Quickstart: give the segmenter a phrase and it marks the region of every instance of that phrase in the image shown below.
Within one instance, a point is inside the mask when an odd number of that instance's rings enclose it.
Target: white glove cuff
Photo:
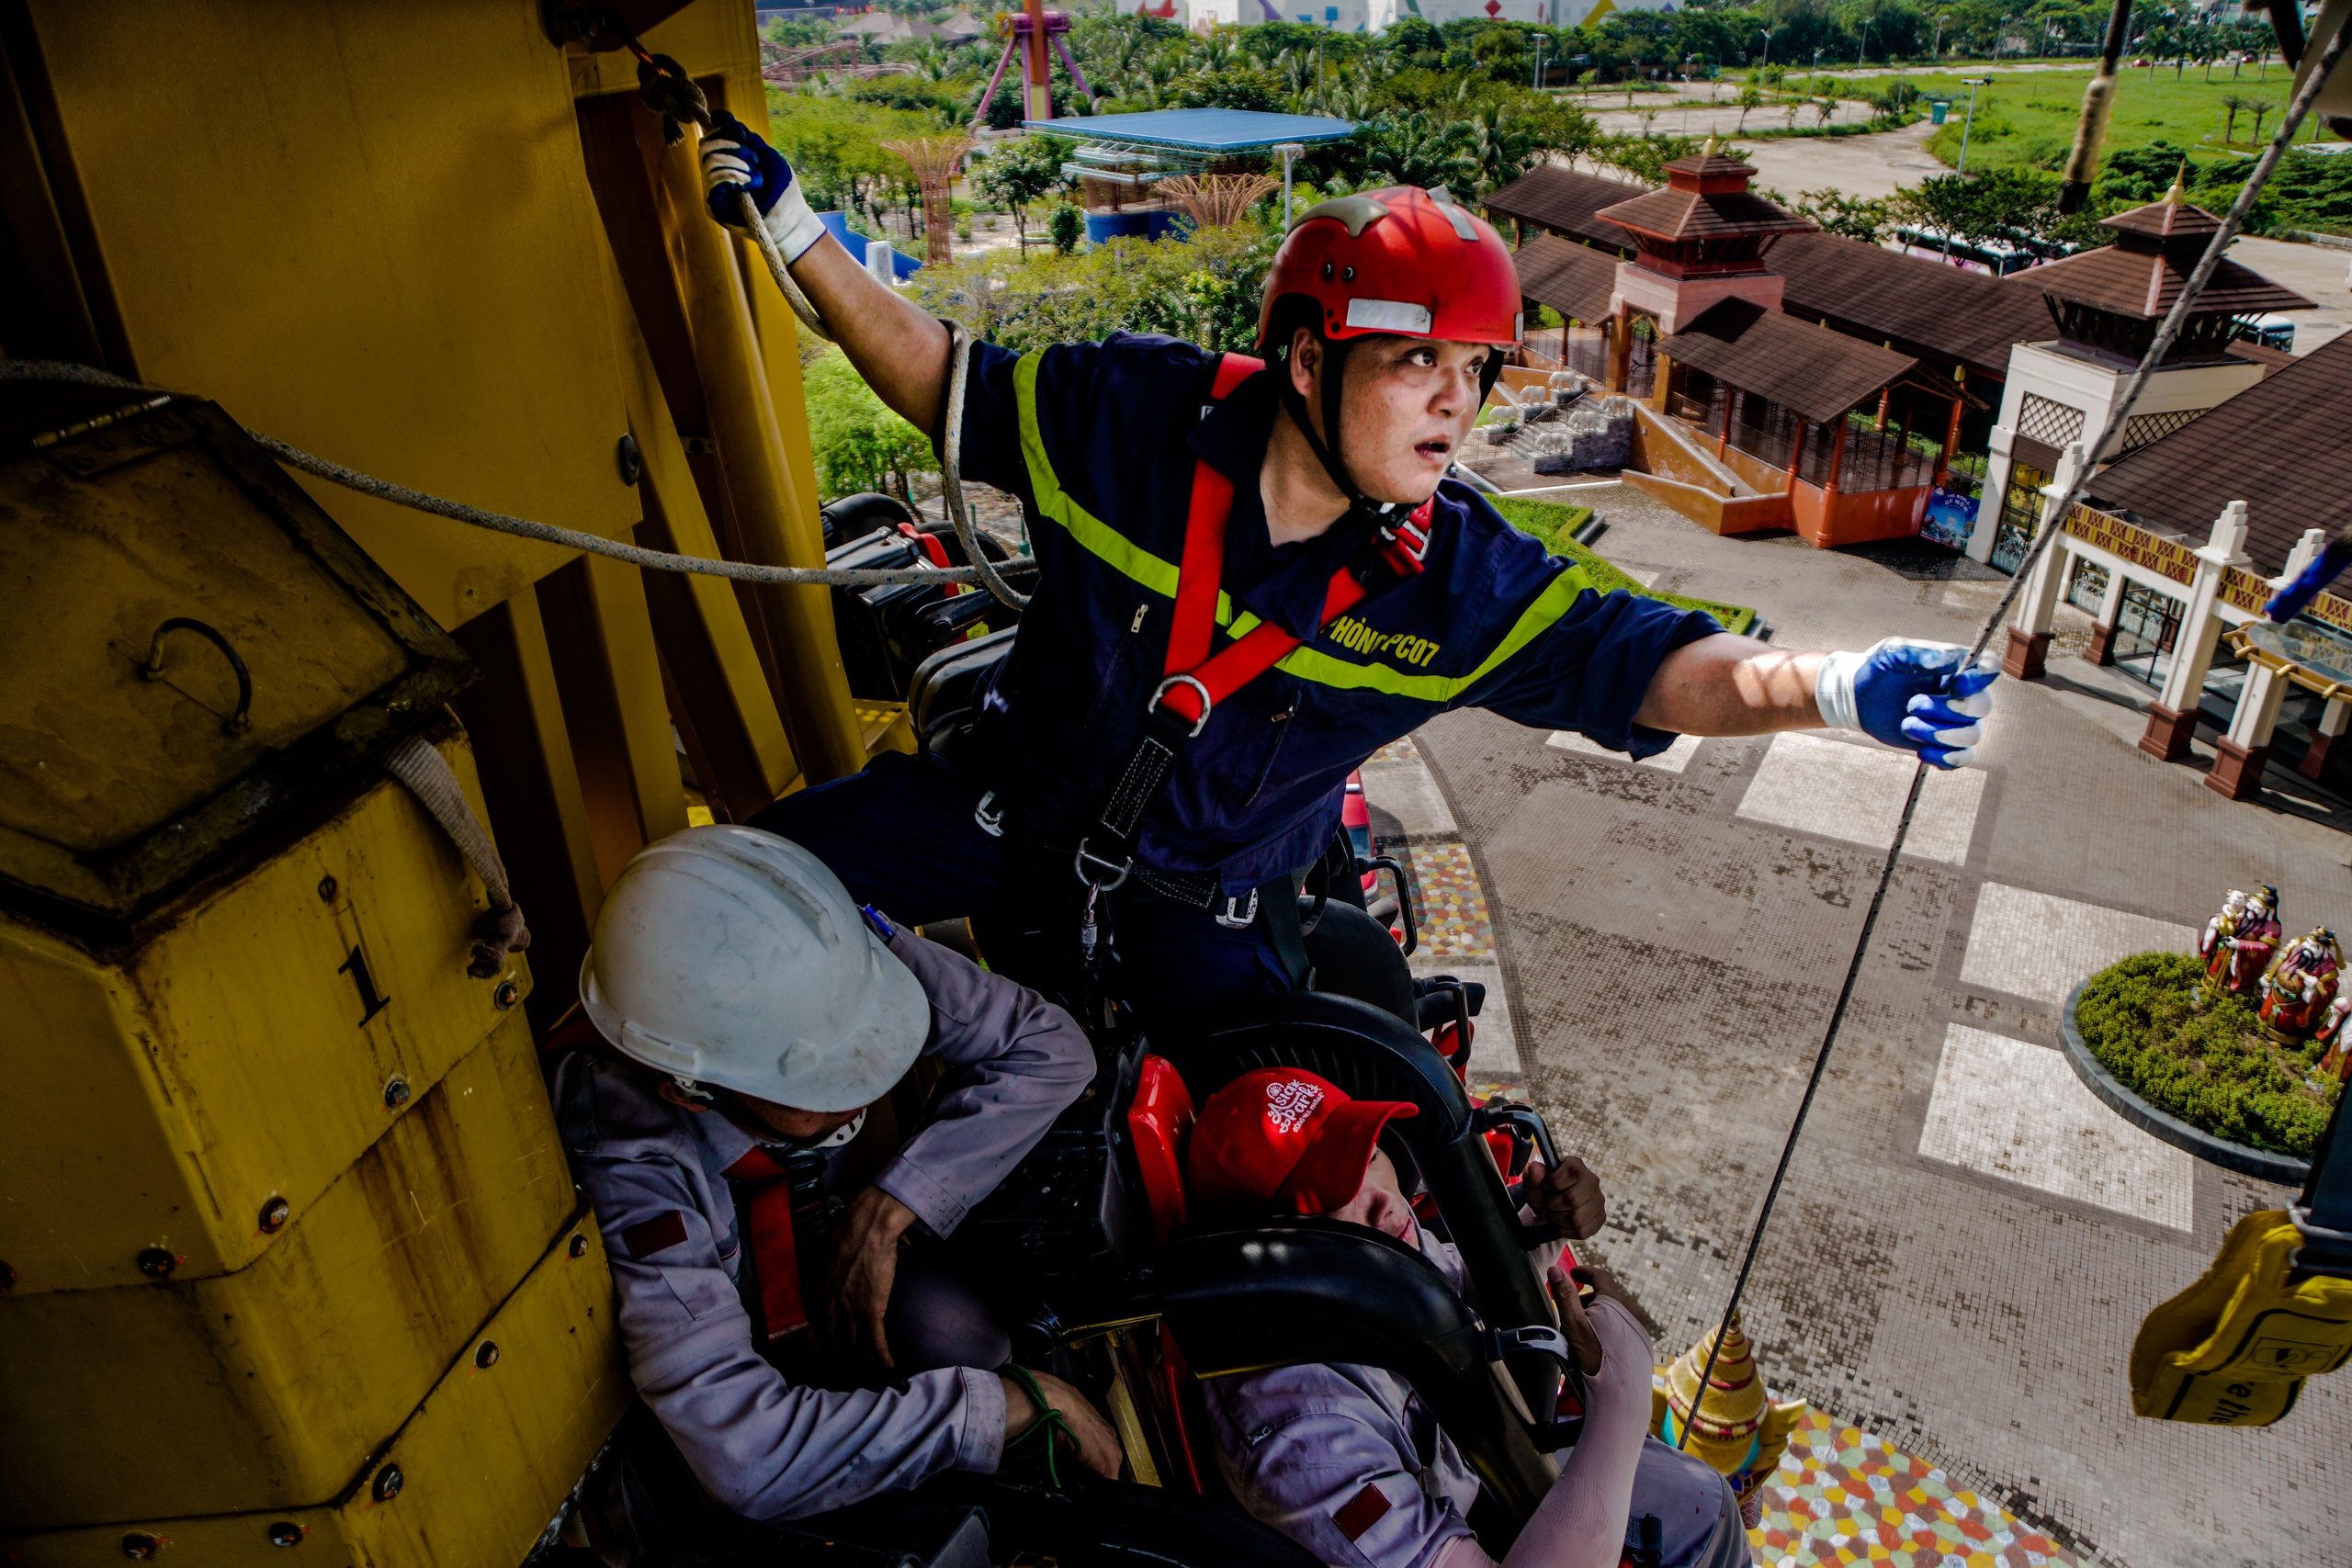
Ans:
[[[1825,656],[1816,681],[1815,698],[1825,727],[1860,732],[1856,691],[1856,676],[1869,656],[1868,651],[1834,651]]]
[[[794,180],[765,216],[765,224],[786,263],[795,262],[827,232],[803,196],[798,179]]]

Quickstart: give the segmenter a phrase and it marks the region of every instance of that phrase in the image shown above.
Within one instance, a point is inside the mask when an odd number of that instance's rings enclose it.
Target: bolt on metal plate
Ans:
[[[388,1502],[401,1494],[404,1484],[404,1475],[398,1464],[387,1463],[376,1473],[370,1494],[377,1502]]]
[[[383,1102],[387,1109],[396,1110],[406,1104],[411,1097],[410,1086],[402,1076],[394,1075],[388,1081],[383,1091]]]
[[[272,1195],[262,1207],[258,1220],[259,1229],[266,1234],[273,1234],[284,1227],[290,1216],[290,1203],[281,1195]]]
[[[169,1277],[175,1269],[178,1259],[168,1248],[157,1247],[142,1249],[136,1257],[136,1265],[141,1272],[150,1278],[162,1279]]]

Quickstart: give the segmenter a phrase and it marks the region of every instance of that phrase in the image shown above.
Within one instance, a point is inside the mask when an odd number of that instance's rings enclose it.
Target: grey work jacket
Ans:
[[[721,1114],[691,1112],[659,1098],[654,1075],[583,1052],[562,1065],[556,1092],[572,1170],[593,1201],[607,1246],[632,1379],[710,1496],[733,1512],[759,1519],[792,1518],[845,1506],[882,1491],[910,1487],[944,1470],[995,1471],[1003,1437],[1004,1402],[1001,1381],[988,1369],[953,1368],[915,1374],[895,1388],[841,1393],[793,1386],[753,1348],[752,1323],[738,1295],[741,1237],[726,1171],[755,1141]],[[933,1116],[874,1179],[935,1235],[947,1235],[1036,1144],[1059,1112],[1082,1093],[1095,1068],[1091,1048],[1074,1019],[1040,997],[904,930],[887,942],[922,985],[931,1001],[931,1032],[922,1049],[951,1070]]]
[[[1455,1540],[1474,1535],[1466,1517],[1480,1487],[1475,1473],[1408,1382],[1385,1371],[1356,1364],[1308,1364],[1203,1382],[1221,1472],[1245,1509],[1336,1568],[1430,1568]],[[1713,1568],[1748,1562],[1729,1488],[1701,1461],[1650,1438],[1643,1442],[1634,1483],[1633,1517],[1659,1517],[1665,1568]],[[1459,1251],[1422,1232],[1417,1245],[1460,1292],[1465,1286]],[[1546,1244],[1529,1256],[1539,1273],[1558,1257],[1558,1244]]]

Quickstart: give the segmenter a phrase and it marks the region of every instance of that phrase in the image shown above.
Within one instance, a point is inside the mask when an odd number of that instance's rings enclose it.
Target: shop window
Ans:
[[[2051,479],[2047,472],[2024,462],[2011,463],[2001,513],[1997,521],[1991,562],[1996,569],[2014,575],[2039,525],[2044,498],[2040,491]]]
[[[2109,576],[2108,569],[2082,557],[2075,557],[2065,596],[2068,603],[2094,616],[2098,615],[2109,587]]]
[[[2114,667],[2153,686],[2160,687],[2167,675],[2178,639],[2185,603],[2135,581],[2126,581],[2120,598],[2113,651]]]

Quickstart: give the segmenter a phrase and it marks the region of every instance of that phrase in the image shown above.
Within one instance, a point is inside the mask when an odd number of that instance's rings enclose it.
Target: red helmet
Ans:
[[[1493,228],[1443,194],[1399,186],[1324,201],[1301,214],[1273,261],[1264,293],[1257,346],[1262,354],[1287,345],[1271,340],[1307,322],[1306,307],[1312,305],[1319,334],[1330,342],[1383,333],[1452,342],[1515,345],[1522,337],[1521,295],[1511,253]]]

